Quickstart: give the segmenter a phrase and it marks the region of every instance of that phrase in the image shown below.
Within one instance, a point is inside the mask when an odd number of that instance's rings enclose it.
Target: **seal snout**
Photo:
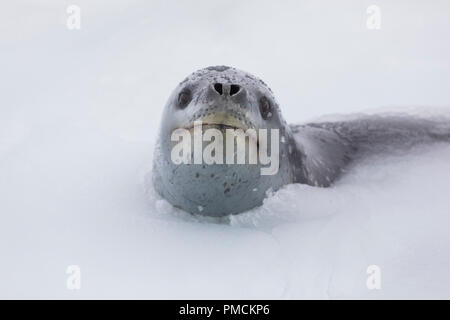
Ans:
[[[209,85],[208,92],[208,96],[210,100],[217,101],[225,101],[230,100],[243,106],[247,106],[247,93],[244,87],[238,84],[230,83],[214,82]]]
[[[225,84],[218,82],[217,82],[212,85],[212,87],[215,92],[222,96],[223,95],[234,96],[240,93],[242,89],[240,85],[236,84]]]
[[[193,127],[194,121],[202,121],[207,125],[215,125],[247,130],[246,129],[256,127],[251,119],[249,111],[251,108],[246,89],[241,85],[233,83],[221,82],[216,80],[208,83],[201,92],[202,98],[199,99],[200,103],[195,106],[195,110],[187,122],[182,127],[189,128]]]

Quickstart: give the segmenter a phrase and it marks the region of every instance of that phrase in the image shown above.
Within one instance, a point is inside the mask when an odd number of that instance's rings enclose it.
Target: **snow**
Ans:
[[[208,1],[193,7],[187,2],[147,2],[76,1],[82,10],[82,29],[74,32],[65,28],[66,7],[71,1],[15,1],[3,6],[0,16],[1,75],[0,123],[0,298],[235,298],[326,298],[450,298],[450,235],[450,202],[448,194],[450,177],[450,144],[419,146],[406,155],[375,156],[355,166],[331,189],[292,184],[268,196],[263,206],[239,215],[218,220],[192,216],[172,207],[146,183],[151,173],[152,155],[162,108],[173,87],[193,70],[210,65],[229,64],[259,75],[272,87],[288,122],[296,123],[328,114],[344,114],[378,107],[407,106],[416,112],[449,114],[450,47],[441,41],[450,32],[449,2],[426,3],[418,1],[393,4],[389,1],[377,1],[384,14],[381,31],[365,30],[365,4],[353,0],[341,5],[320,1],[286,2],[283,9],[277,2],[236,2],[224,11],[221,4]],[[68,290],[66,270],[69,265],[81,266],[81,290]],[[381,269],[381,290],[368,290],[366,269],[375,264]]]

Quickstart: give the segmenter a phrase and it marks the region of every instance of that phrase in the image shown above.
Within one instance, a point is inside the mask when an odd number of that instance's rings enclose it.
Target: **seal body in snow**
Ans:
[[[222,216],[239,213],[261,205],[268,191],[275,191],[286,184],[298,183],[327,188],[343,173],[348,164],[357,159],[372,154],[410,146],[419,143],[450,140],[450,127],[447,121],[435,121],[400,115],[363,115],[340,121],[325,121],[300,125],[288,125],[283,118],[278,104],[271,90],[263,81],[248,73],[225,66],[217,66],[203,69],[193,73],[180,83],[170,96],[164,110],[154,156],[153,183],[157,192],[174,206],[192,213],[213,216]],[[173,133],[180,128],[195,135],[195,124],[199,124],[201,132],[210,129],[223,133],[225,142],[229,144],[230,140],[225,131],[232,129],[245,131],[250,129],[256,132],[276,132],[277,142],[266,136],[264,147],[268,153],[278,158],[272,163],[214,163],[196,162],[194,154],[188,154],[185,162],[174,161],[173,152],[175,144]],[[233,149],[233,157],[237,157],[240,152],[249,153],[250,138],[245,149]],[[262,174],[262,170],[275,163],[276,167],[271,174]],[[260,135],[255,137],[258,151],[263,149]],[[206,141],[214,140],[202,138],[201,151],[205,149]],[[223,146],[223,157],[226,158],[227,148]],[[194,144],[192,139],[187,145]],[[232,145],[236,143],[233,138]]]

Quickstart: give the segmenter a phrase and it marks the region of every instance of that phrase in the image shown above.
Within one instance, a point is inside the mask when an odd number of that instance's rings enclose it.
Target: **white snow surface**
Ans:
[[[328,114],[343,114],[381,107],[398,107],[406,113],[450,116],[450,47],[444,40],[450,35],[449,1],[378,1],[383,14],[382,30],[372,31],[365,29],[366,9],[372,2],[292,1],[231,1],[224,7],[220,1],[76,1],[82,11],[82,30],[68,31],[65,25],[67,1],[12,1],[1,6],[0,58],[0,298],[151,298],[155,299],[190,298],[338,299],[343,298],[450,298],[450,144],[422,145],[405,154],[372,157],[354,167],[330,189],[290,184],[267,198],[263,206],[239,215],[218,220],[192,216],[170,206],[145,183],[151,173],[152,155],[162,109],[172,89],[190,72],[209,65],[230,64],[263,78],[275,92],[288,123],[299,123]],[[70,265],[81,266],[81,290],[68,290],[66,268]],[[369,290],[366,285],[368,265],[381,267],[381,290]]]

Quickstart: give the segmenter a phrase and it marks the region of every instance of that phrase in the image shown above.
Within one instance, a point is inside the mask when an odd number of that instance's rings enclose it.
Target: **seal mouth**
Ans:
[[[256,134],[249,133],[248,129],[253,129],[253,132],[256,133],[256,126],[247,118],[243,115],[236,113],[221,110],[204,116],[196,117],[194,121],[191,120],[188,124],[178,127],[182,129],[188,130],[192,135],[196,129],[201,129],[202,134],[209,129],[216,129],[220,131],[224,137],[224,141],[226,141],[227,133],[228,130],[237,131],[242,131],[246,138],[246,143],[250,143],[251,139],[256,145],[256,150],[259,151],[259,136]]]
[[[227,129],[237,130],[238,129],[246,130],[246,128],[242,126],[237,126],[228,124],[218,123],[214,123],[204,122],[202,121],[201,125],[203,130],[212,128],[217,129],[221,131],[223,131]],[[196,126],[196,124],[194,123],[190,123],[189,125],[182,127],[185,129],[189,130],[189,131],[193,130]],[[200,121],[202,120],[197,120]]]
[[[256,128],[253,124],[244,114],[236,112],[231,112],[228,110],[221,110],[219,111],[206,113],[196,117],[190,121],[187,125],[183,126],[184,129],[190,130],[193,129],[200,121],[203,129],[211,128],[215,128],[221,130],[232,129],[236,130],[241,129],[245,131],[251,128]]]

